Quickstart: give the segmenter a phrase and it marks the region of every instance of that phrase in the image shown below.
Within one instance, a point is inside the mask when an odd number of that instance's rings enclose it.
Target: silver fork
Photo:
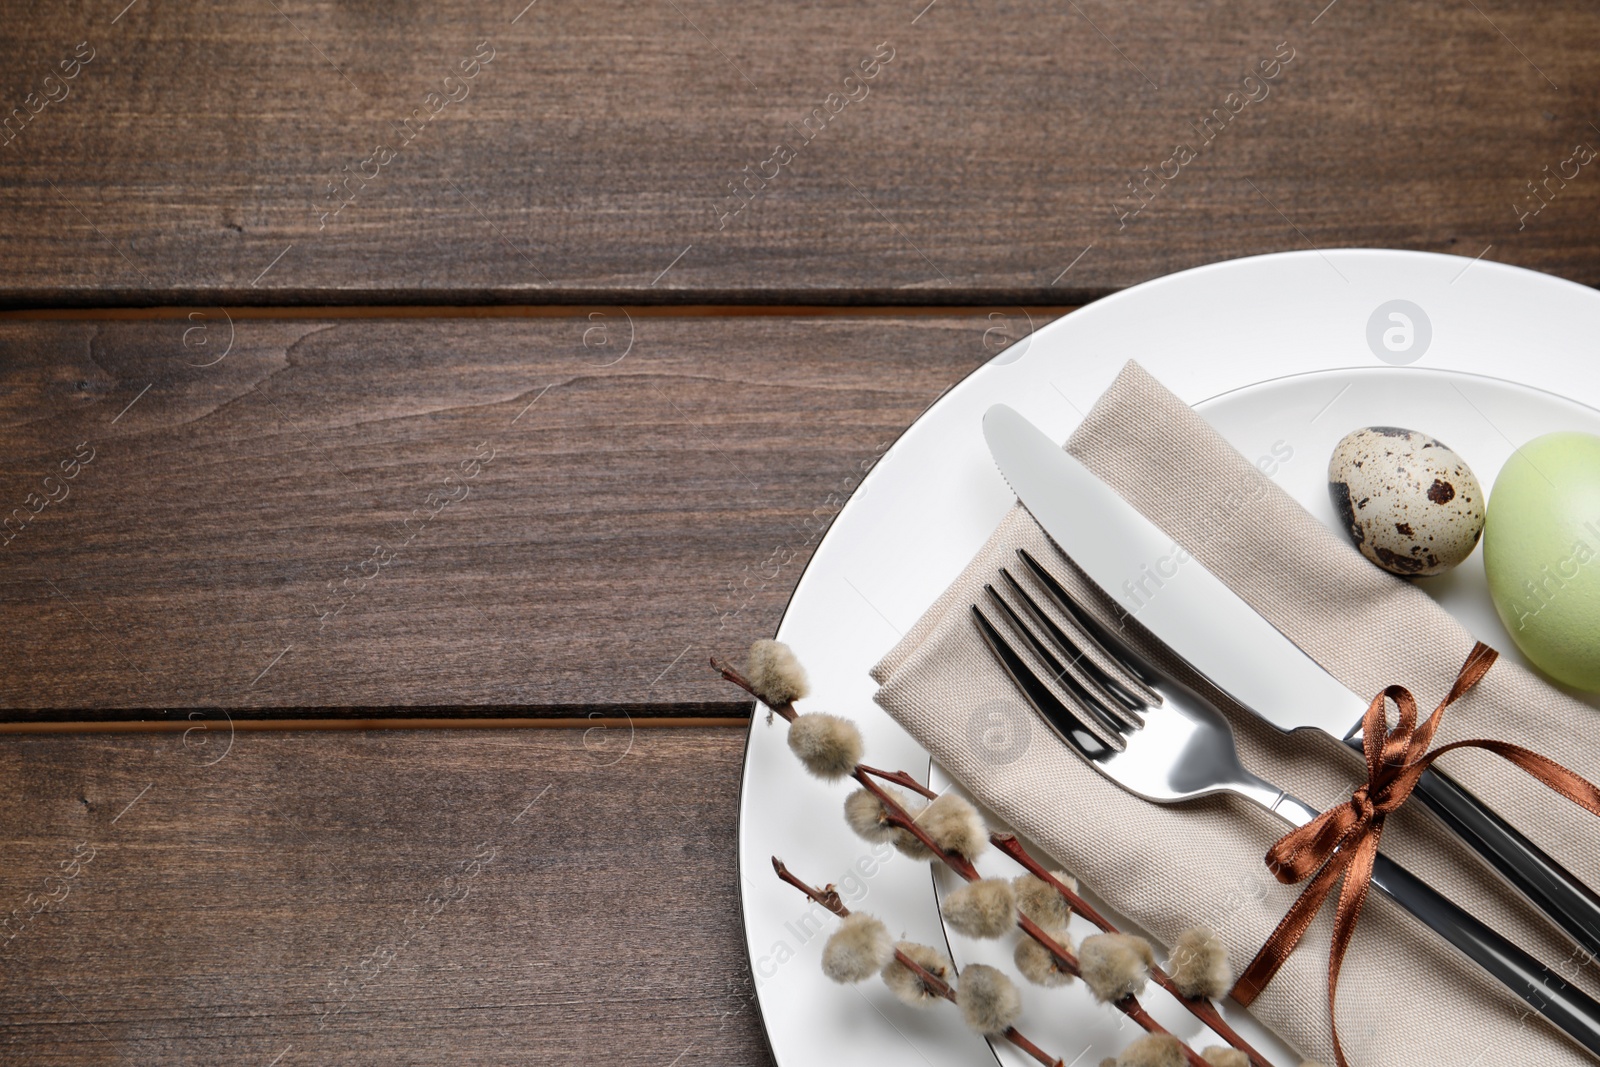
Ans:
[[[1273,812],[1295,827],[1306,824],[1319,811],[1243,767],[1228,721],[1204,698],[1157,667],[1087,611],[1025,550],[1018,551],[1026,586],[1007,567],[999,571],[999,585],[986,585],[987,602],[972,606],[976,626],[1008,675],[1051,728],[1099,773],[1131,793],[1156,803],[1170,804],[1217,793],[1232,793]],[[1371,883],[1483,968],[1594,1055],[1600,1056],[1600,1004],[1386,857],[1378,855]],[[1065,629],[1040,606],[1041,596],[1073,624]]]

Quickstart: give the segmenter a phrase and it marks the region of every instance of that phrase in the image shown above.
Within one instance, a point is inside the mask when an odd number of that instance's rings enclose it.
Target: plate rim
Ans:
[[[1021,356],[1006,357],[1015,347],[1024,346],[1096,308],[1117,307],[1131,297],[1145,298],[1164,287],[1214,275],[1258,269],[1280,263],[1304,264],[1314,259],[1365,262],[1384,270],[1427,264],[1462,264],[1450,285],[1476,266],[1590,301],[1600,313],[1600,290],[1548,273],[1507,263],[1454,254],[1416,250],[1343,247],[1266,253],[1208,263],[1148,279],[1064,313],[977,366],[951,384],[893,437],[832,520],[805,562],[780,615],[773,638],[781,640],[795,602],[799,600],[823,548],[888,458],[913,431],[956,400],[958,394],[988,369],[1017,361]],[[1439,365],[1420,367],[1364,363],[1309,367],[1270,377],[1238,382],[1187,403],[1194,408],[1239,391],[1282,380],[1344,370],[1439,371],[1482,378],[1565,399],[1600,411],[1600,395],[1593,404],[1515,379]],[[748,790],[752,748],[760,715],[755,701],[740,760],[738,809],[735,827],[735,873],[739,887],[739,918],[745,964],[754,976],[756,963],[749,922],[746,877],[744,847],[750,815]],[[752,979],[751,997],[771,1059],[782,1067],[786,1064],[773,1038],[758,982]],[[984,1039],[997,1063],[1001,1060],[991,1041]],[[928,872],[929,894],[935,893],[932,870]]]

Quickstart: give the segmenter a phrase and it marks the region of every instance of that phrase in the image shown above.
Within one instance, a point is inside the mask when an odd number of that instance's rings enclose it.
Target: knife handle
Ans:
[[[1552,972],[1549,968],[1444,897],[1402,867],[1380,854],[1376,859],[1371,883],[1508,987],[1535,1010],[1594,1055],[1600,1056],[1600,1004]]]
[[[1600,898],[1568,870],[1447,776],[1431,770],[1422,775],[1413,794],[1500,875],[1509,884],[1564,931],[1591,956],[1600,957]],[[1358,739],[1346,743],[1360,752],[1361,743]]]

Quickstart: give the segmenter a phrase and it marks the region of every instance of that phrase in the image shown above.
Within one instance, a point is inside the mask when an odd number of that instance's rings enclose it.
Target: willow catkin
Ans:
[[[985,879],[966,884],[953,891],[944,901],[941,911],[951,928],[966,936],[986,939],[999,937],[1013,929],[1016,919],[1016,903],[1012,883],[1003,879]]]
[[[1031,983],[1050,988],[1064,986],[1072,982],[1074,975],[1062,967],[1055,955],[1031,937],[1024,937],[1019,940],[1014,953],[1014,961],[1022,975]],[[1053,929],[1046,927],[1043,931],[1062,947],[1071,952],[1072,944],[1065,928]]]
[[[1185,1067],[1186,1061],[1180,1042],[1170,1034],[1148,1034],[1135,1040],[1120,1053],[1115,1062],[1118,1067]]]
[[[1017,876],[1013,881],[1018,910],[1041,927],[1048,928],[1064,927],[1070,918],[1071,910],[1067,901],[1055,887],[1041,878],[1030,873]],[[1076,891],[1077,881],[1065,872],[1051,872],[1055,878]]]
[[[880,973],[884,983],[898,999],[911,1006],[925,1007],[942,998],[928,988],[919,974],[893,957]],[[949,984],[954,973],[954,965],[943,953],[929,946],[901,940],[893,947],[937,978]]]
[[[1152,949],[1147,941],[1137,936],[1118,933],[1101,933],[1085,938],[1079,947],[1079,963],[1083,979],[1097,999],[1106,1002],[1115,1002],[1129,995],[1137,995],[1144,990],[1154,958]]]
[[[1226,949],[1215,932],[1203,926],[1184,931],[1177,939],[1169,956],[1168,971],[1176,987],[1184,996],[1211,999],[1223,997],[1234,983]]]
[[[1004,973],[993,967],[981,964],[969,964],[961,971],[959,985],[956,991],[957,1003],[967,1024],[981,1034],[989,1035],[1002,1033],[1014,1023],[1021,1010],[1021,997],[1014,984]]]
[[[988,845],[988,831],[976,809],[965,798],[947,790],[928,804],[916,817],[917,825],[943,850],[960,855],[969,860],[976,858]]]
[[[878,974],[894,957],[894,941],[881,921],[866,913],[857,912],[845,917],[825,945],[822,957],[822,969],[829,978],[842,984],[858,983]]]
[[[806,674],[789,646],[776,640],[757,640],[750,647],[745,668],[745,677],[760,700],[770,706],[787,704],[806,696],[809,690]]]
[[[851,774],[863,754],[864,745],[858,728],[849,720],[826,713],[810,713],[798,716],[789,726],[788,742],[791,749],[810,773],[825,780],[834,781]]]

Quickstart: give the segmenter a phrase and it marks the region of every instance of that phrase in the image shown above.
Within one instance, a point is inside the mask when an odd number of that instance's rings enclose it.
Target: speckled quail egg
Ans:
[[[1438,575],[1465,560],[1475,548],[1484,526],[1485,500],[1478,481],[1463,459],[1443,443],[1423,433],[1395,427],[1375,426],[1354,430],[1337,444],[1328,463],[1329,492],[1336,512],[1356,547],[1375,565],[1400,576]]]

